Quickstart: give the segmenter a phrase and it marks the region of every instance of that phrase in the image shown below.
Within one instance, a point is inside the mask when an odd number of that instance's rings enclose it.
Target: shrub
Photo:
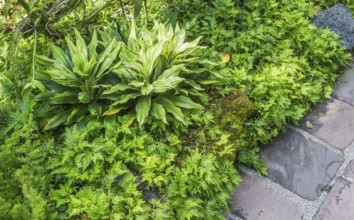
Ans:
[[[191,42],[185,42],[185,31],[179,29],[178,24],[174,31],[171,25],[166,25],[155,23],[154,27],[150,30],[144,28],[138,32],[133,22],[127,44],[119,55],[123,65],[113,71],[120,78],[120,82],[102,93],[101,98],[106,98],[114,101],[110,106],[111,111],[116,112],[132,107],[135,107],[136,117],[140,127],[149,115],[167,124],[166,112],[170,113],[179,121],[184,122],[184,117],[181,109],[199,109],[203,107],[193,101],[187,96],[200,96],[203,89],[200,84],[205,84],[212,83],[208,78],[208,69],[205,67],[208,62],[200,57],[203,47],[197,45],[201,37]]]
[[[60,188],[51,191],[51,197],[56,203],[57,208],[64,211],[68,217],[81,216],[104,219],[148,218],[161,219],[171,218],[186,219],[198,217],[207,219],[213,217],[223,218],[219,209],[227,207],[228,195],[233,189],[233,185],[239,181],[231,161],[219,161],[215,155],[201,152],[195,148],[182,152],[166,143],[156,142],[148,133],[140,133],[135,127],[129,135],[118,132],[123,138],[110,137],[109,133],[95,138],[100,125],[96,123],[90,123],[86,126],[76,126],[66,130],[64,144],[61,151],[48,164]],[[104,125],[116,128],[122,125],[115,123]]]
[[[54,60],[44,56],[37,56],[37,62],[47,68],[43,71],[38,71],[36,84],[42,93],[36,96],[36,100],[48,102],[52,104],[70,105],[69,109],[59,113],[49,120],[45,129],[52,129],[63,123],[69,124],[73,122],[79,122],[88,114],[98,117],[108,115],[116,114],[126,109],[133,111],[141,128],[149,115],[167,124],[167,113],[171,114],[178,120],[185,123],[182,109],[200,109],[204,107],[194,102],[189,96],[201,96],[202,84],[209,84],[215,82],[209,79],[210,72],[207,67],[213,64],[200,58],[200,54],[203,47],[198,46],[199,38],[191,42],[185,42],[185,31],[179,29],[177,24],[175,31],[171,26],[155,23],[153,30],[143,29],[139,33],[132,22],[129,37],[121,37],[119,33],[113,36],[102,33],[104,50],[99,51],[97,35],[95,30],[88,47],[78,31],[75,31],[76,43],[75,45],[69,37],[65,37],[69,50],[68,55],[58,47],[52,44],[51,48],[53,52]],[[115,41],[117,39],[127,39],[127,44]],[[110,104],[105,100],[110,100]]]
[[[0,93],[0,158],[3,162],[0,166],[0,218],[9,219],[126,219],[132,218],[151,219],[224,219],[223,212],[228,210],[229,197],[240,178],[233,164],[234,156],[238,145],[231,143],[230,134],[221,130],[208,109],[203,109],[195,100],[207,102],[205,91],[201,86],[215,83],[211,75],[219,76],[210,72],[209,67],[214,65],[200,58],[202,47],[197,46],[199,39],[191,42],[184,42],[184,31],[167,26],[156,24],[155,29],[137,31],[136,39],[128,38],[127,44],[117,42],[102,32],[94,32],[87,47],[82,35],[75,31],[75,41],[68,36],[66,40],[68,50],[64,51],[52,45],[53,58],[37,55],[37,61],[41,65],[34,83],[41,91],[33,90],[27,89],[18,94],[18,99],[11,99],[10,93]],[[165,115],[168,125],[160,126],[164,120],[150,117],[134,122],[129,111],[135,113],[138,103],[136,99],[129,100],[130,106],[121,115],[109,108],[108,95],[118,100],[120,94],[127,95],[131,92],[138,92],[142,97],[144,89],[130,82],[128,71],[138,71],[136,81],[154,85],[150,95],[152,105],[160,99],[166,99],[182,112],[185,125],[173,113]],[[134,53],[147,53],[151,45],[154,50],[159,43],[162,48],[155,62],[146,61],[151,57],[146,55],[145,60]],[[179,78],[178,83],[164,84],[157,86],[157,82],[167,75],[166,79]],[[139,78],[146,72],[146,68],[152,68],[151,79]],[[162,102],[161,106],[168,114],[170,106]],[[148,129],[140,129],[145,120],[149,120]],[[63,109],[65,113],[53,118],[52,114]],[[114,51],[114,57],[108,58],[104,51]],[[84,56],[73,57],[78,50],[83,50]],[[118,93],[113,90],[123,86],[129,87]],[[100,111],[95,111],[92,115],[92,105],[99,106]],[[109,43],[122,47],[105,48]],[[89,115],[104,116],[100,121]],[[128,47],[132,41],[141,47]],[[150,34],[154,41],[148,41],[145,34]],[[65,97],[66,91],[71,92],[72,98]],[[156,39],[156,34],[167,39],[163,40]],[[21,51],[23,56],[28,56],[29,51]],[[136,63],[141,64],[142,70],[137,70]],[[4,84],[6,78],[0,78],[0,85]],[[77,112],[76,107],[82,108],[82,112]],[[148,113],[155,116],[151,108]],[[63,129],[55,127],[64,124]],[[105,66],[107,60],[113,61]],[[195,133],[200,127],[202,132]],[[128,56],[133,53],[133,60]],[[108,67],[101,72],[101,67]],[[104,76],[97,77],[98,72]],[[117,103],[111,106],[118,108]],[[101,42],[95,43],[99,37]]]
[[[102,115],[102,106],[99,102],[99,98],[105,87],[110,86],[106,78],[110,71],[120,65],[117,58],[122,46],[113,39],[104,50],[98,52],[98,43],[96,31],[94,32],[89,45],[87,45],[79,32],[75,29],[76,44],[74,44],[70,38],[66,36],[66,41],[69,48],[68,54],[54,44],[50,45],[53,52],[54,59],[50,59],[45,56],[37,56],[37,62],[47,68],[43,71],[38,71],[36,75],[37,80],[37,87],[40,88],[42,93],[36,96],[36,101],[45,101],[54,104],[66,104],[71,105],[69,109],[59,113],[49,120],[45,129],[51,129],[56,127],[63,123],[69,123],[81,121],[88,113],[98,116]]]

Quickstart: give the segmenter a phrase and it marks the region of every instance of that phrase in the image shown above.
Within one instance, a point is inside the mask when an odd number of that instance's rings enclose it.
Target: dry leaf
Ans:
[[[225,54],[222,55],[222,62],[225,63],[229,62],[230,58],[230,54],[225,53]]]
[[[313,127],[313,126],[310,121],[306,121],[306,126],[310,129],[314,128]]]

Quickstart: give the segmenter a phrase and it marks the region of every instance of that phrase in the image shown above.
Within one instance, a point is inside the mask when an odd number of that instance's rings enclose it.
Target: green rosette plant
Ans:
[[[51,47],[53,54],[52,60],[46,56],[41,55],[37,56],[37,62],[44,66],[44,70],[36,72],[36,85],[41,90],[40,94],[36,96],[36,101],[44,101],[53,104],[70,105],[69,109],[57,114],[48,121],[45,129],[52,129],[64,123],[69,123],[81,121],[86,115],[90,114],[99,117],[102,113],[104,106],[100,100],[100,95],[106,87],[111,85],[106,83],[114,83],[115,80],[105,80],[112,69],[117,68],[121,63],[118,59],[118,55],[121,50],[122,44],[113,39],[107,45],[104,49],[100,49],[96,31],[95,30],[88,46],[79,32],[75,29],[75,45],[70,37],[66,37],[68,48],[67,53],[52,43]]]
[[[167,124],[168,120],[167,114],[170,114],[179,121],[185,124],[184,115],[182,109],[201,109],[203,106],[193,101],[189,96],[201,96],[202,84],[208,84],[216,82],[207,79],[209,75],[207,65],[212,64],[201,58],[202,46],[198,46],[201,37],[198,38],[191,42],[185,42],[185,31],[177,26],[174,30],[171,25],[165,25],[156,22],[154,26],[151,30],[144,28],[138,32],[133,22],[126,45],[119,55],[122,65],[112,71],[122,80],[117,84],[106,90],[100,96],[100,98],[113,100],[110,108],[106,114],[116,113],[124,109],[134,108],[136,117],[140,127],[144,124],[149,115]]]

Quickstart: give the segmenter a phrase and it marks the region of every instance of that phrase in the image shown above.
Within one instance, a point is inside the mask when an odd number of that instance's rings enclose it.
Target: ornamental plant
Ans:
[[[177,24],[174,30],[171,25],[166,25],[156,22],[152,30],[144,28],[138,32],[133,22],[127,43],[119,55],[122,65],[112,71],[120,78],[120,82],[101,94],[99,98],[112,100],[113,102],[110,106],[110,111],[114,112],[118,112],[123,109],[134,108],[139,125],[142,126],[149,115],[167,124],[167,112],[181,122],[185,123],[182,109],[201,109],[203,107],[192,100],[189,96],[195,97],[200,96],[203,89],[201,85],[215,82],[207,79],[209,75],[207,66],[208,62],[201,58],[201,52],[204,47],[198,46],[201,36],[191,42],[185,42],[185,31],[180,29]]]
[[[70,105],[69,109],[59,113],[49,120],[45,128],[49,129],[54,128],[63,123],[69,123],[81,121],[89,113],[98,117],[106,115],[113,115],[125,110],[134,114],[141,128],[149,115],[167,124],[168,113],[178,120],[185,124],[182,109],[202,109],[203,106],[193,101],[189,96],[201,96],[203,89],[201,85],[217,82],[209,79],[209,66],[214,64],[200,58],[203,47],[198,46],[201,37],[191,42],[185,42],[185,31],[176,26],[175,30],[169,25],[155,23],[153,30],[143,29],[138,32],[133,22],[126,44],[116,40],[127,38],[119,36],[114,36],[101,33],[103,50],[99,50],[97,36],[95,30],[88,47],[79,32],[75,30],[76,44],[74,44],[70,37],[65,37],[69,49],[67,54],[52,43],[53,59],[43,56],[37,56],[38,63],[47,66],[45,70],[37,72],[37,84],[42,93],[36,96],[36,101],[44,101],[54,104]]]
[[[44,129],[50,129],[58,126],[63,123],[69,123],[81,121],[88,113],[98,116],[102,114],[103,107],[99,100],[100,95],[107,86],[105,79],[112,69],[117,68],[120,64],[117,56],[121,49],[122,44],[112,39],[110,43],[103,50],[99,50],[97,34],[95,30],[88,46],[79,32],[75,29],[75,45],[70,37],[65,37],[68,47],[68,51],[65,51],[51,43],[51,49],[53,53],[53,58],[41,55],[37,56],[37,62],[45,67],[45,69],[37,72],[36,76],[37,80],[37,87],[41,90],[40,94],[36,96],[36,101],[45,101],[53,104],[70,105],[69,109],[59,113],[50,119]]]

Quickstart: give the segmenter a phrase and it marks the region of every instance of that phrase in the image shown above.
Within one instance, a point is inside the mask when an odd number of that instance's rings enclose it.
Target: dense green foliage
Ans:
[[[332,6],[337,3],[341,3],[347,6],[352,9],[353,12],[354,8],[354,2],[351,0],[315,0],[314,3],[324,9],[328,8]]]
[[[209,62],[200,57],[203,47],[198,46],[200,37],[191,42],[185,42],[185,30],[180,30],[178,25],[174,31],[171,25],[166,27],[162,24],[155,23],[152,31],[145,29],[137,31],[135,25],[132,25],[126,46],[119,55],[123,64],[113,71],[121,81],[102,93],[101,98],[106,98],[114,101],[110,106],[110,112],[117,112],[135,105],[136,118],[140,126],[143,124],[149,115],[167,124],[167,119],[166,112],[170,113],[178,120],[185,123],[183,113],[180,108],[191,109],[200,109],[204,107],[192,101],[188,96],[201,96],[200,91],[204,89],[199,84],[208,84],[213,81],[208,80],[208,69],[205,65]]]
[[[329,30],[318,29],[309,22],[318,10],[332,6],[336,1],[275,0],[263,1],[220,0],[136,1],[95,1],[75,0],[63,1],[45,0],[31,1],[5,1],[0,18],[0,219],[224,219],[231,193],[240,180],[235,163],[248,165],[266,175],[266,167],[259,153],[259,145],[267,142],[290,123],[296,123],[309,109],[311,105],[330,95],[332,84],[349,57],[341,46],[337,36]],[[353,4],[348,0],[342,0],[347,4],[353,8]],[[151,23],[153,17],[161,22]],[[133,23],[126,20],[137,17]]]
[[[58,126],[63,123],[69,123],[81,121],[89,112],[93,115],[100,116],[102,113],[102,106],[97,102],[105,87],[112,85],[105,83],[108,81],[113,81],[112,77],[107,76],[110,72],[119,66],[118,55],[122,46],[116,41],[112,40],[101,53],[97,53],[97,49],[98,43],[96,31],[95,31],[88,47],[78,31],[75,31],[76,39],[76,46],[67,36],[66,41],[69,47],[69,53],[67,54],[61,49],[54,45],[50,45],[53,52],[54,60],[42,55],[37,57],[36,61],[47,68],[43,71],[37,71],[35,85],[43,92],[35,97],[37,101],[45,101],[54,104],[69,104],[74,107],[59,113],[49,120],[46,129],[50,129]]]
[[[49,120],[45,129],[52,129],[63,123],[68,124],[81,121],[88,113],[97,117],[116,114],[133,106],[140,128],[150,114],[155,118],[167,124],[166,112],[170,113],[178,120],[185,123],[181,108],[192,109],[202,109],[202,106],[192,101],[187,95],[202,96],[200,91],[204,90],[199,84],[211,84],[218,81],[208,80],[206,65],[209,61],[201,59],[199,55],[203,47],[198,46],[199,38],[191,42],[184,42],[185,32],[177,26],[175,32],[170,24],[167,28],[162,24],[155,23],[153,31],[145,30],[137,31],[133,22],[128,36],[121,36],[117,33],[112,36],[101,33],[103,35],[101,43],[106,48],[97,54],[98,43],[97,34],[95,30],[88,47],[79,32],[75,30],[76,40],[76,45],[66,36],[66,41],[69,48],[68,54],[55,45],[50,45],[55,59],[50,59],[45,56],[37,56],[37,62],[43,65],[46,69],[38,72],[34,84],[43,92],[35,97],[37,101],[44,101],[53,104],[70,104],[71,108],[59,113]],[[127,39],[126,42],[117,42],[116,39]],[[112,103],[104,102],[111,99]]]
[[[203,42],[209,46],[209,59],[218,61],[223,56],[230,56],[231,60],[222,65],[222,74],[225,78],[224,83],[229,87],[235,86],[245,93],[254,104],[255,113],[240,138],[240,142],[247,153],[261,142],[265,143],[278,134],[288,122],[296,123],[309,109],[311,105],[330,95],[332,84],[338,75],[338,70],[350,57],[340,45],[337,35],[329,30],[318,29],[310,23],[310,19],[314,16],[319,7],[315,7],[313,2],[301,0],[295,1],[260,1],[256,0],[246,1],[218,0],[213,2],[197,0],[193,1],[178,1],[169,6],[165,16],[172,18],[185,26],[191,38],[202,34],[204,38]],[[243,156],[238,159],[244,162]]]

